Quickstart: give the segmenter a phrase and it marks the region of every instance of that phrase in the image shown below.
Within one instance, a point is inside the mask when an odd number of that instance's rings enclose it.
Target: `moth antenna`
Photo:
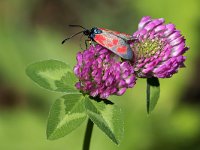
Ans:
[[[68,25],[71,27],[78,27],[82,28],[86,30],[86,28],[80,25]]]
[[[83,31],[81,31],[79,32],[74,34],[67,38],[62,41],[62,45],[63,44],[68,40],[81,33],[83,33]]]

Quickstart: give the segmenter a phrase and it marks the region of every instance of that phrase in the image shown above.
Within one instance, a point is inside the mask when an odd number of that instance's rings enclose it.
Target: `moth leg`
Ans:
[[[94,41],[91,41],[90,45],[95,46],[95,45]]]
[[[82,47],[82,40],[83,34],[80,38],[79,43],[80,48],[83,50],[84,50]]]
[[[86,49],[88,48],[87,41],[91,46],[91,40],[90,39],[86,39],[85,42]]]

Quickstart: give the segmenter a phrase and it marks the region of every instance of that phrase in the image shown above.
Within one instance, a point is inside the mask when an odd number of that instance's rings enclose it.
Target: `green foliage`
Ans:
[[[114,143],[119,144],[123,136],[124,130],[124,124],[121,109],[114,104],[107,100],[98,102],[95,100],[88,98],[86,98],[85,101],[85,105],[87,113],[91,120],[108,136]]]
[[[48,120],[47,129],[47,138],[51,140],[57,139],[62,137],[68,134],[79,126],[80,126],[82,122],[86,119],[86,115],[108,136],[114,143],[119,144],[123,136],[124,132],[124,124],[121,109],[114,104],[107,100],[98,102],[97,100],[91,99],[86,96],[85,98],[82,94],[67,94],[56,100],[51,109],[50,112]]]
[[[70,93],[77,93],[77,91],[74,85],[75,85],[76,81],[76,78],[72,72],[70,67],[63,62],[56,60],[47,60],[39,62],[29,65],[26,70],[27,75],[40,86],[49,90],[61,92]]]
[[[147,81],[147,113],[149,113],[153,111],[156,105],[159,98],[160,92],[160,86],[158,78],[148,78]]]
[[[57,139],[62,137],[69,133],[78,127],[86,118],[85,110],[84,105],[84,97],[81,95],[83,94],[67,94],[56,100],[51,109],[50,112],[47,125],[47,138],[51,140]]]
[[[124,131],[124,123],[122,118],[121,109],[114,104],[107,100],[98,102],[98,100],[88,98],[87,94],[85,96],[77,90],[75,89],[74,85],[76,81],[75,77],[71,71],[70,67],[64,63],[56,60],[46,60],[29,65],[26,70],[27,75],[34,81],[39,85],[44,88],[54,91],[64,92],[66,95],[63,96],[55,101],[50,111],[47,125],[47,129],[46,133],[49,140],[54,140],[62,137],[68,134],[72,131],[76,129],[85,120],[87,115],[111,140],[115,143],[119,144],[123,135]]]

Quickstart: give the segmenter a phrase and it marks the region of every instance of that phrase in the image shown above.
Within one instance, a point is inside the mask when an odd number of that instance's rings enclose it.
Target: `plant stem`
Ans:
[[[85,134],[83,146],[83,150],[89,150],[91,137],[93,128],[94,123],[93,125],[93,123],[89,118],[88,121]]]

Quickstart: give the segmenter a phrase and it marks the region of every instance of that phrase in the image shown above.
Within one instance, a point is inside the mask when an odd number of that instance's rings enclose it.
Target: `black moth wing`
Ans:
[[[101,28],[102,32],[101,34],[96,34],[94,38],[95,41],[99,44],[105,47],[110,50],[117,55],[124,59],[132,60],[133,56],[133,53],[131,48],[128,42],[128,40],[132,40],[132,36],[125,34],[115,34],[115,31],[111,32],[106,30],[102,30]]]

